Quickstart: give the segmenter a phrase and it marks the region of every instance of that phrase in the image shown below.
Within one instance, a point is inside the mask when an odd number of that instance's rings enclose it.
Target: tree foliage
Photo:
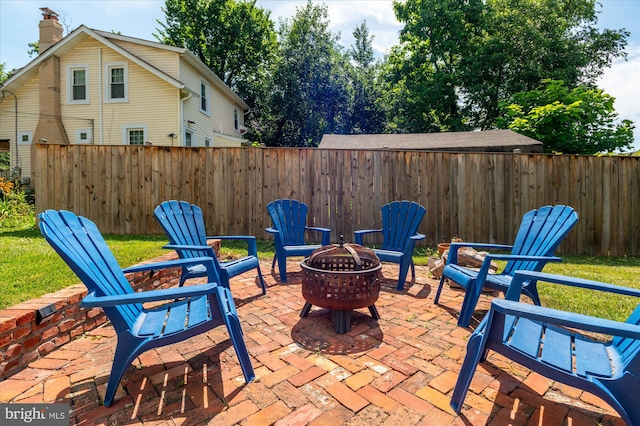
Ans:
[[[344,133],[349,131],[347,112],[349,99],[347,74],[348,58],[342,53],[338,44],[339,36],[332,33],[328,28],[328,13],[326,5],[315,5],[309,0],[304,7],[298,8],[294,17],[281,22],[279,33],[280,50],[273,72],[271,83],[271,95],[269,101],[269,122],[265,124],[263,136],[267,145],[276,144],[282,146],[317,146],[324,133]]]
[[[529,0],[471,0],[462,2],[454,0],[408,0],[394,3],[397,19],[404,24],[399,45],[393,49],[386,72],[385,102],[389,105],[389,130],[403,132],[462,130],[472,128],[486,129],[495,127],[495,121],[500,114],[499,102],[518,92],[534,90],[545,78],[563,80],[570,88],[582,84],[592,84],[611,63],[614,58],[623,56],[628,32],[621,30],[597,30],[596,0],[567,0],[551,1]]]
[[[370,134],[381,133],[384,129],[385,118],[383,110],[377,102],[381,95],[381,87],[379,82],[380,64],[375,61],[372,45],[373,38],[370,34],[365,21],[353,31],[355,43],[348,51],[351,59],[350,76],[351,83],[350,120],[350,134]]]
[[[157,21],[161,27],[155,36],[161,42],[189,49],[231,88],[238,91],[241,96],[254,98],[255,83],[265,76],[271,59],[277,46],[275,30],[268,11],[256,6],[256,1],[216,0],[166,0],[163,9],[166,22]]]
[[[542,86],[532,91],[514,93],[508,102],[501,103],[502,118],[498,120],[498,124],[543,142],[545,151],[572,154],[592,154],[632,148],[634,124],[628,120],[617,123],[618,116],[614,110],[614,98],[599,89],[583,85],[570,89],[561,80],[544,80]]]

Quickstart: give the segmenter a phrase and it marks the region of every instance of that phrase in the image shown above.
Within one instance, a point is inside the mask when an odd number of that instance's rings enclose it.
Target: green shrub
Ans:
[[[13,182],[0,178],[0,228],[30,228],[35,226],[35,212],[33,204],[28,201],[29,193],[26,188],[18,186]]]

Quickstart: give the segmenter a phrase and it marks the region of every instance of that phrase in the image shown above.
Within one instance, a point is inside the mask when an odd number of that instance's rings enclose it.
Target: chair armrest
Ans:
[[[269,227],[270,228],[265,228],[265,231],[272,234],[279,234],[279,231],[273,228]]]
[[[161,247],[165,249],[180,250],[208,250],[212,249],[211,247],[207,245],[203,246],[199,245],[184,245],[168,244]]]
[[[214,292],[218,284],[214,283],[198,285],[184,287],[180,287],[140,292],[111,296],[96,296],[94,291],[90,293],[81,301],[81,306],[86,308],[115,306],[119,305],[134,304],[166,300],[174,300],[178,298],[182,298],[202,296]]]
[[[574,277],[531,271],[521,271],[516,271],[504,299],[515,301],[519,300],[520,293],[523,285],[527,282],[532,281],[539,281],[564,285],[608,292],[627,296],[640,297],[640,289],[637,289]]]
[[[484,243],[462,242],[455,242],[450,244],[449,248],[449,252],[446,264],[457,264],[458,250],[463,247],[470,247],[476,249],[483,249],[506,250],[512,250],[514,246],[501,244]]]
[[[416,241],[421,240],[425,238],[425,236],[424,234],[416,233],[416,234],[410,237],[410,239]]]
[[[147,264],[137,265],[122,269],[122,272],[126,274],[129,273],[141,272],[155,270],[171,268],[176,267],[181,267],[186,265],[190,265],[198,263],[212,263],[212,257],[197,257],[195,258],[179,259],[162,262],[153,263]],[[210,266],[213,267],[213,264]]]
[[[236,240],[255,241],[257,237],[253,236],[207,236],[206,238],[207,240],[211,239],[230,240]]]
[[[363,245],[363,236],[370,233],[382,233],[382,229],[373,229],[369,230],[360,230],[354,231],[354,243],[356,244]]]
[[[576,328],[582,330],[635,339],[640,339],[640,326],[635,324],[626,323],[569,312],[503,299],[493,299],[491,309],[506,315],[511,315],[532,320],[554,325]]]
[[[322,245],[324,246],[330,244],[330,236],[331,230],[327,228],[317,227],[313,227],[305,226],[305,231],[313,231],[320,232],[322,235]]]
[[[315,231],[322,232],[330,232],[331,230],[327,228],[317,227],[313,227],[305,226],[305,230]]]

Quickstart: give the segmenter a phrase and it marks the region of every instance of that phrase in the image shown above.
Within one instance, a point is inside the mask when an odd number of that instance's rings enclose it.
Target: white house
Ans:
[[[63,38],[63,29],[54,12],[46,11],[40,24],[39,56],[17,72],[0,87],[0,147],[9,148],[12,169],[19,170],[23,177],[31,176],[31,144],[37,142],[64,144],[149,144],[167,146],[207,146],[214,147],[239,146],[251,143],[242,137],[245,131],[244,116],[250,107],[189,50],[154,42],[91,29],[83,25]]]

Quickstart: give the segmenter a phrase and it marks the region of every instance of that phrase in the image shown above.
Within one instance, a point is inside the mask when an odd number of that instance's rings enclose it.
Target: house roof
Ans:
[[[92,37],[168,83],[181,90],[190,91],[185,84],[162,70],[150,64],[113,41],[124,41],[149,47],[171,51],[179,54],[180,58],[210,80],[218,89],[240,105],[243,109],[247,110],[251,108],[209,68],[192,53],[188,49],[171,46],[156,42],[125,36],[88,28],[83,24],[57,43],[38,56],[6,81],[1,89],[16,90],[38,73],[38,65],[53,55],[62,56],[74,48],[88,37]]]
[[[511,130],[488,130],[486,131],[450,132],[434,133],[392,134],[348,135],[324,134],[318,148],[337,149],[394,149],[417,150],[436,150],[457,151],[476,148],[493,149],[500,151],[510,150],[528,146],[539,149],[543,146],[542,142],[517,133]]]

